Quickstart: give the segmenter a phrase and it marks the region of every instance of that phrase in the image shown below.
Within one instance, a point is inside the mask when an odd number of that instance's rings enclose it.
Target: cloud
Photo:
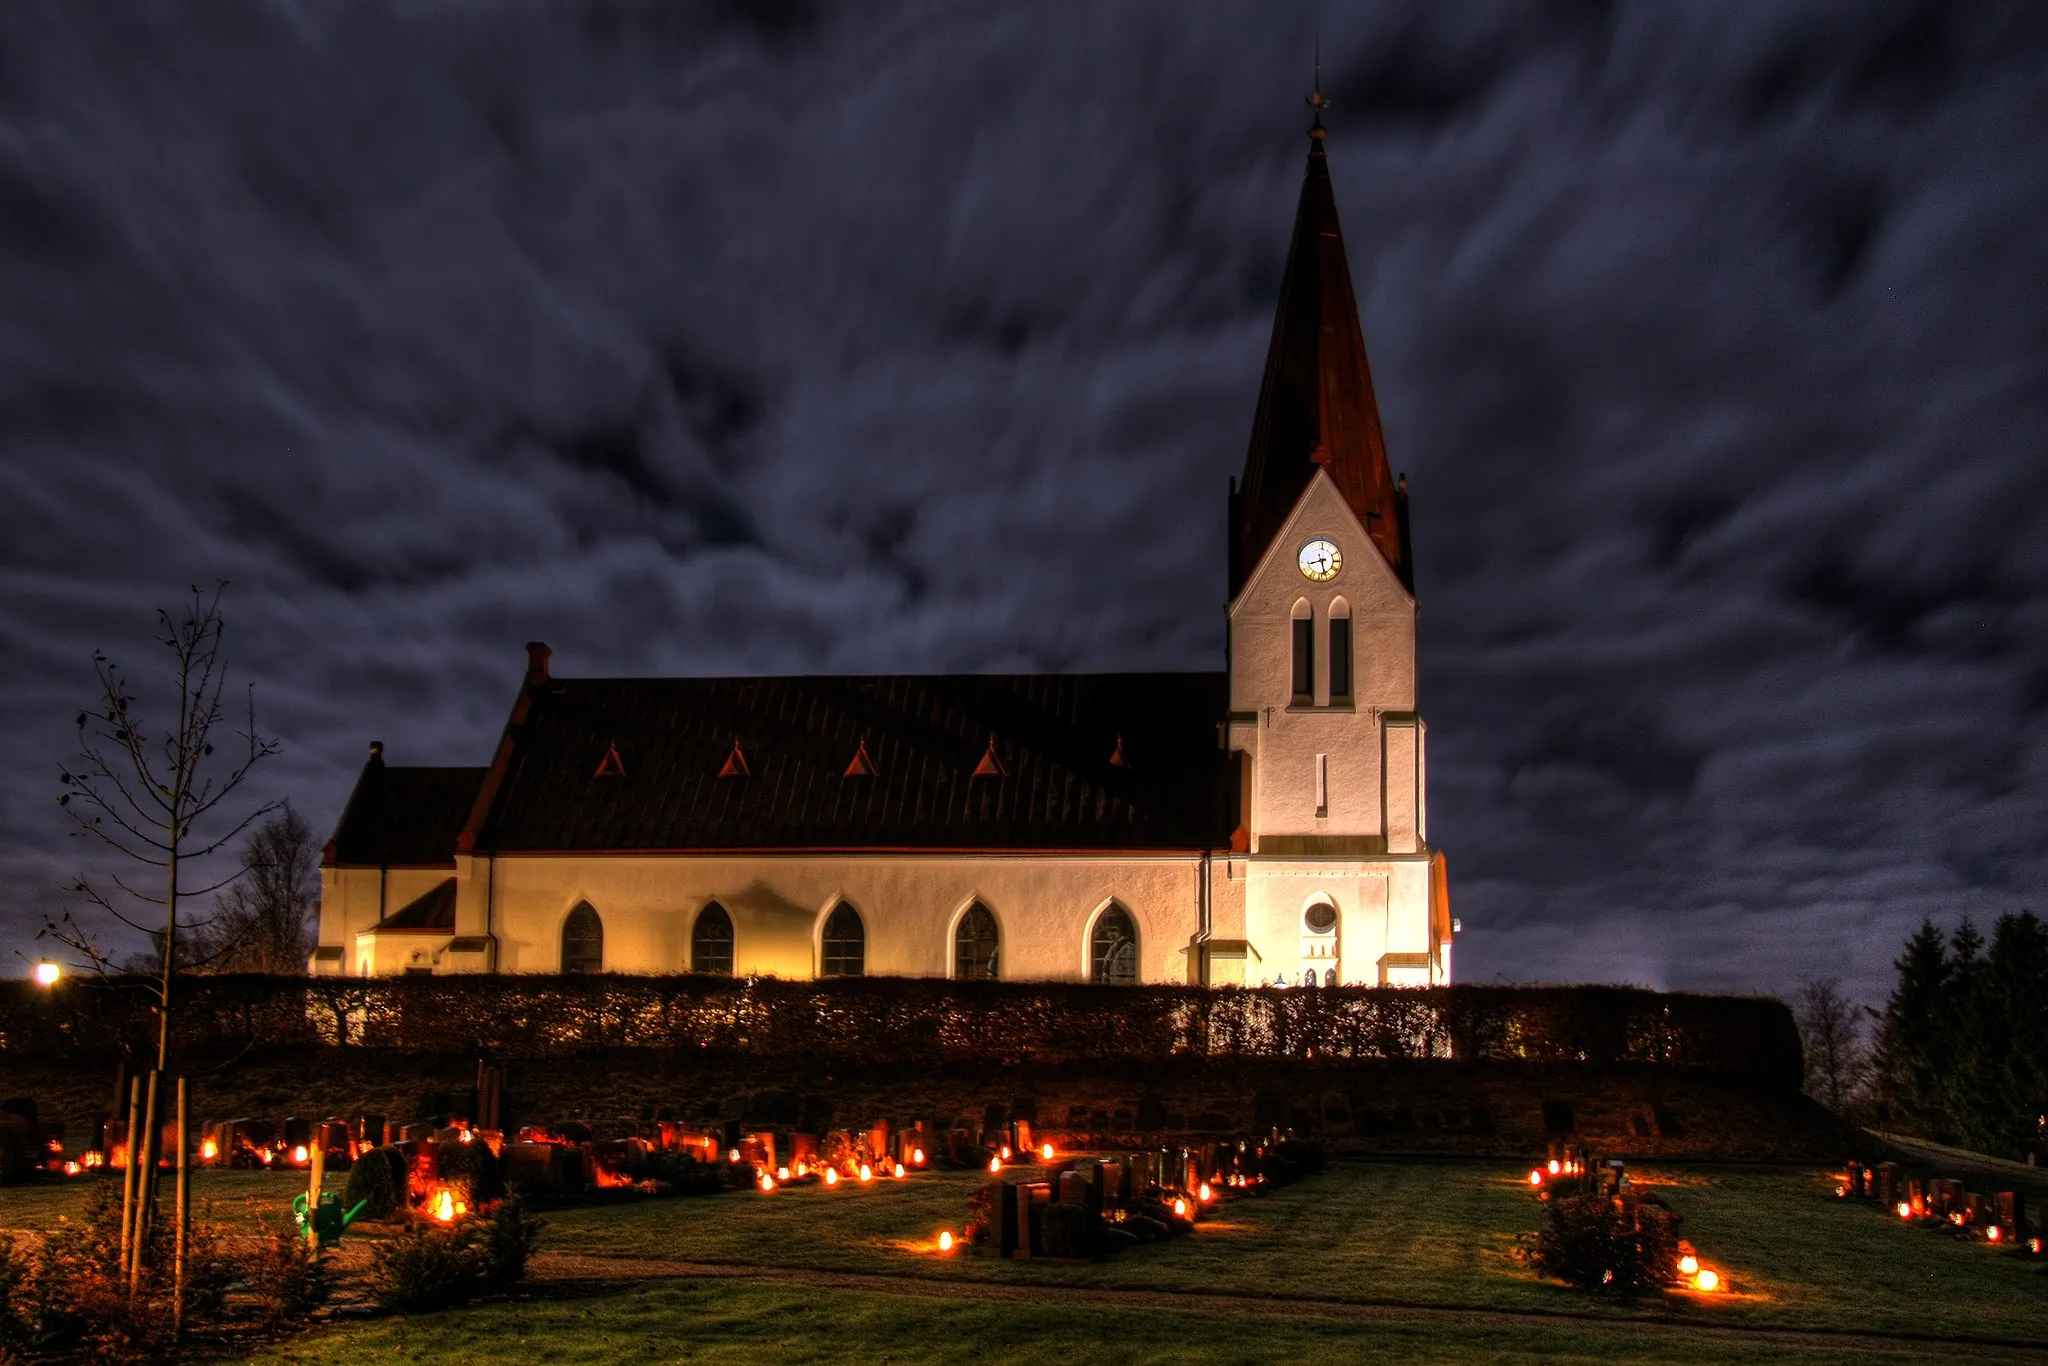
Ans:
[[[151,610],[225,576],[234,660],[286,747],[264,784],[330,823],[372,735],[400,762],[482,762],[534,637],[571,673],[1216,667],[1222,642],[1222,486],[1242,460],[1300,167],[1304,55],[1322,28],[1334,174],[1392,449],[1413,480],[1435,838],[1450,850],[1464,974],[1782,989],[1804,972],[1835,972],[1875,998],[1897,943],[1922,914],[1990,916],[2035,897],[2048,795],[2043,541],[2047,269],[2035,245],[2048,198],[2043,22],[2028,5],[1395,5],[1320,17],[1307,6],[687,7],[645,5],[84,7],[49,0],[0,12],[0,489],[14,513],[0,547],[0,706],[13,741],[0,758],[0,917],[17,930],[48,911],[79,858],[49,801],[97,645],[146,675]]]

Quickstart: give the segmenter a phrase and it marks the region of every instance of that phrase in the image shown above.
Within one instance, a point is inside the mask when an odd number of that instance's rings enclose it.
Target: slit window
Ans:
[[[1332,701],[1351,697],[1353,686],[1352,671],[1352,622],[1348,615],[1333,616],[1328,625],[1329,647],[1329,690]]]
[[[1313,622],[1308,616],[1300,616],[1293,619],[1292,691],[1297,700],[1312,698],[1314,685]]]

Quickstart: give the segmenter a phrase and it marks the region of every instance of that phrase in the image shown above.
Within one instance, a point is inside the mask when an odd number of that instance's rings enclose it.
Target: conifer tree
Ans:
[[[1930,920],[1925,920],[1894,964],[1900,976],[1882,1017],[1879,1042],[1879,1085],[1894,1122],[1937,1139],[1947,1133],[1945,1097],[1941,1093],[1941,1077],[1948,1051],[1946,1033],[1947,988],[1951,970],[1947,941]]]

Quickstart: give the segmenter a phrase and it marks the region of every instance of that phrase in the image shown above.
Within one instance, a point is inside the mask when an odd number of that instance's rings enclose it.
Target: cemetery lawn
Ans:
[[[1537,1360],[1799,1361],[1922,1359],[1942,1341],[1976,1341],[1991,1358],[2048,1354],[2048,1280],[2035,1265],[1834,1199],[1830,1173],[1791,1167],[1631,1167],[1632,1176],[1684,1215],[1683,1232],[1728,1279],[1732,1294],[1667,1296],[1620,1308],[1539,1281],[1512,1258],[1516,1233],[1539,1228],[1543,1214],[1521,1167],[1474,1163],[1334,1162],[1326,1173],[1267,1196],[1227,1203],[1187,1238],[1137,1248],[1099,1265],[933,1254],[938,1229],[960,1230],[977,1173],[925,1173],[906,1180],[584,1206],[549,1211],[534,1283],[512,1299],[435,1315],[330,1325],[271,1350],[276,1360],[345,1362],[362,1357],[447,1362],[517,1359],[610,1362],[622,1355],[754,1360],[769,1349],[797,1361],[880,1355],[898,1362],[957,1361],[968,1343],[976,1359],[1040,1359],[1066,1350],[1140,1361],[1268,1361],[1280,1352],[1352,1349],[1438,1361]],[[302,1178],[274,1173],[199,1173],[194,1195],[239,1228],[286,1204]],[[0,1189],[0,1228],[44,1228],[85,1205],[75,1185]],[[360,1267],[369,1237],[352,1231],[344,1265]]]

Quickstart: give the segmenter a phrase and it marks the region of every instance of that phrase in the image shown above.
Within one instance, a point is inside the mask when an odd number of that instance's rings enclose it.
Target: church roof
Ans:
[[[402,767],[385,765],[379,745],[372,752],[327,849],[326,862],[331,865],[378,866],[451,866],[459,836],[487,770],[480,767]]]
[[[1324,148],[1323,131],[1318,120],[1309,153],[1246,464],[1231,506],[1231,594],[1236,596],[1319,468],[1325,470],[1404,584],[1414,586],[1407,544],[1405,499],[1391,474]]]
[[[452,933],[455,927],[457,903],[457,879],[451,876],[400,909],[378,922],[373,931],[432,931]]]
[[[1233,769],[1217,741],[1229,698],[1222,673],[846,676],[649,679],[564,679],[530,675],[461,843],[480,852],[759,850],[1189,850],[1227,846],[1235,806],[1227,787]],[[736,748],[746,756],[743,774],[727,767]],[[987,772],[991,738],[1001,772]],[[618,766],[600,764],[615,749]]]

